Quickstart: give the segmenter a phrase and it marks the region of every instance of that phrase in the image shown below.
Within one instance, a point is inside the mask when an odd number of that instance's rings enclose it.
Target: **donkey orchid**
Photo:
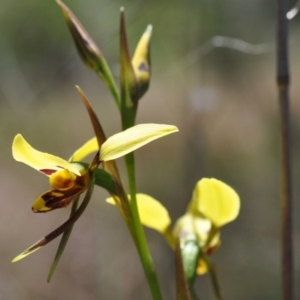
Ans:
[[[179,239],[181,246],[192,235],[196,237],[199,247],[204,254],[210,254],[216,250],[220,244],[220,227],[232,221],[239,215],[240,203],[239,197],[235,191],[228,185],[216,179],[211,179],[205,178],[197,182],[193,192],[192,198],[184,215],[177,220],[172,230],[171,225],[172,221],[166,208],[157,200],[145,194],[137,194],[138,209],[142,224],[157,231],[162,234],[173,249],[175,248],[176,242]],[[204,274],[207,270],[206,262],[200,256],[198,263],[197,274]],[[113,198],[108,198],[107,203],[114,204]]]
[[[15,160],[26,164],[49,177],[50,184],[52,189],[44,193],[35,200],[32,207],[33,212],[47,212],[59,208],[67,206],[76,196],[84,192],[91,182],[91,173],[88,168],[84,168],[81,164],[71,162],[84,160],[83,159],[92,152],[98,151],[99,147],[95,137],[78,149],[70,159],[69,162],[56,156],[36,150],[25,140],[20,133],[14,139],[12,147],[13,152],[13,156]],[[133,151],[154,140],[177,131],[177,127],[169,125],[155,124],[140,124],[122,132],[116,134],[107,139],[101,146],[96,165],[101,162],[115,159],[125,155]]]
[[[17,134],[14,139],[12,148],[13,150],[13,156],[15,160],[22,162],[37,170],[43,174],[49,177],[50,184],[52,189],[44,193],[35,200],[31,209],[35,212],[46,212],[55,209],[67,206],[72,201],[74,197],[85,191],[90,181],[89,172],[80,165],[78,164],[73,164],[59,157],[46,153],[41,152],[35,149],[25,140],[21,134]]]

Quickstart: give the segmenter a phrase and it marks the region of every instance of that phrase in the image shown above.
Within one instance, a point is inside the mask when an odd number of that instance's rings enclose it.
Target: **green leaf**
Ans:
[[[116,185],[116,183],[112,176],[106,171],[98,168],[94,172],[94,177],[95,185],[99,186],[105,189],[110,193],[115,194],[117,194]],[[82,162],[72,162],[72,163],[81,165],[85,168],[88,168],[89,164]]]
[[[113,178],[109,173],[102,169],[97,169],[95,172],[95,184],[107,190],[108,192],[117,195],[116,184]]]
[[[64,233],[62,237],[59,245],[53,262],[50,268],[50,270],[47,278],[47,282],[50,282],[52,278],[57,266],[65,248],[70,236],[73,229],[74,224],[72,224]],[[77,196],[76,199],[73,200],[72,207],[70,215],[70,217],[75,213],[78,207],[79,199],[81,197]]]

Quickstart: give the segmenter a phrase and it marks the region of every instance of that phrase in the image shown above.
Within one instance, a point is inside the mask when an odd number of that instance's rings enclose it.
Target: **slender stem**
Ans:
[[[215,295],[215,299],[218,300],[223,300],[223,298],[217,274],[217,272],[214,265],[212,264],[207,256],[203,254],[202,257],[206,264],[207,264],[208,270],[213,288]]]
[[[199,296],[198,296],[194,287],[190,288],[190,290],[191,296],[193,300],[200,300]]]
[[[74,225],[74,222],[63,234],[53,262],[50,268],[47,279],[47,282],[50,282],[53,276],[57,266],[59,262],[64,250],[66,246],[73,229]],[[79,194],[73,201],[70,216],[70,218],[74,215],[78,207],[80,196]]]
[[[179,300],[196,300],[191,297],[190,286],[186,274],[184,258],[185,255],[182,252],[181,244],[180,243],[179,239],[177,239],[175,249],[175,266],[176,274],[175,272],[176,278],[176,299]]]
[[[135,171],[135,166],[134,157],[133,153],[129,153],[131,154],[126,155],[125,159],[129,184],[131,204],[132,217],[136,235],[136,245],[143,267],[145,274],[147,278],[150,289],[154,300],[161,300],[162,298],[158,281],[153,262],[148,247],[143,228],[140,221],[136,196]]]
[[[112,95],[119,110],[121,109],[121,102],[119,92],[116,83],[112,74],[108,66],[109,65],[105,65],[105,78],[100,71],[96,72],[99,77],[105,82],[111,92]]]
[[[293,300],[293,256],[292,223],[292,180],[291,176],[290,131],[289,98],[288,87],[289,89],[289,75],[288,52],[288,21],[286,17],[288,1],[286,0],[278,0],[277,48],[277,81],[279,96],[281,120],[281,204],[282,236],[281,240],[282,254],[282,274],[283,296],[284,300]]]

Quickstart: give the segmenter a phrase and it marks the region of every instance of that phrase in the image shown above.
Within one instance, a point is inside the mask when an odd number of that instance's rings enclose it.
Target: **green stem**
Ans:
[[[105,71],[105,78],[101,72],[96,72],[99,77],[105,82],[112,94],[117,106],[120,111],[121,109],[121,102],[119,92],[116,83],[112,74],[108,66],[107,64],[107,66],[104,71]]]
[[[200,300],[199,296],[198,296],[194,287],[190,288],[190,290],[191,296],[193,300]]]
[[[203,258],[208,267],[208,270],[212,284],[215,295],[215,299],[218,300],[223,300],[223,298],[220,286],[218,279],[217,273],[215,268],[213,264],[212,264],[207,256],[203,254],[202,258]]]
[[[59,262],[64,250],[66,246],[73,229],[74,225],[73,223],[63,234],[53,262],[50,269],[47,279],[47,282],[50,282],[53,276],[57,266]],[[74,215],[78,207],[80,196],[79,194],[73,201],[70,216],[70,218]]]
[[[154,300],[161,300],[162,297],[157,277],[154,266],[147,243],[144,232],[143,228],[140,221],[136,196],[135,171],[135,165],[133,152],[125,156],[130,193],[130,199],[131,209],[133,221],[136,237],[135,241],[136,245],[143,267],[146,276],[151,292],[152,296]]]

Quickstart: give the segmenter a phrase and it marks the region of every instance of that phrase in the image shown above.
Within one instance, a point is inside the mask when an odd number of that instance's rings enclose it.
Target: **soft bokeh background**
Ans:
[[[125,5],[129,39],[132,51],[147,24],[152,23],[154,27],[152,46],[153,77],[150,90],[140,103],[138,122],[153,122],[175,124],[181,129],[179,133],[160,140],[136,152],[138,191],[150,194],[164,202],[174,220],[184,213],[196,181],[203,177],[217,177],[238,190],[242,203],[241,213],[237,221],[225,227],[222,233],[222,247],[212,256],[218,267],[221,285],[226,299],[272,300],[281,299],[280,285],[279,156],[279,118],[275,80],[275,12],[274,1],[224,1],[151,1],[133,0],[123,1],[93,0],[79,1],[69,0],[65,3],[70,6],[99,45],[117,76],[118,72],[118,32],[119,6]],[[91,100],[108,135],[120,131],[120,120],[112,98],[103,83],[81,63],[59,9],[54,1],[29,0],[25,1],[2,0],[0,15],[0,129],[1,145],[0,158],[1,206],[0,229],[0,299],[70,299],[74,300],[115,299],[150,299],[150,294],[132,241],[117,211],[105,203],[106,192],[97,189],[90,206],[77,223],[53,280],[47,285],[46,277],[59,240],[55,241],[18,264],[10,264],[12,258],[63,222],[69,214],[69,209],[58,210],[48,214],[32,214],[31,207],[33,200],[49,187],[47,179],[28,167],[12,160],[11,145],[14,135],[20,132],[38,149],[67,158],[79,146],[94,134],[88,116],[74,88],[75,84],[80,85]],[[291,94],[293,146],[295,249],[296,278],[299,282],[299,265],[300,233],[299,229],[300,123],[299,81],[300,77],[299,34],[299,18],[291,21],[291,49],[290,53],[292,79]],[[162,237],[155,232],[146,230],[165,299],[174,299],[174,256]],[[227,36],[244,40],[259,46],[251,47],[230,42],[230,47],[242,47],[245,53],[231,49],[213,47],[225,43],[211,38],[217,35]],[[208,276],[203,276],[195,283],[201,299],[214,299]],[[119,159],[119,165],[123,170],[123,162]],[[299,285],[296,298],[300,298]]]

